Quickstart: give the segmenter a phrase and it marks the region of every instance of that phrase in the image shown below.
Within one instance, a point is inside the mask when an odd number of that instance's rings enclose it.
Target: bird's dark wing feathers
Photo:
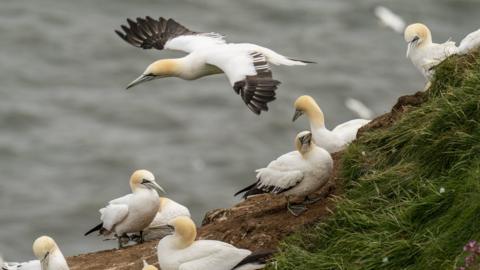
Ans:
[[[253,59],[253,64],[257,74],[252,76],[247,76],[244,80],[235,82],[233,88],[236,93],[240,95],[250,110],[259,115],[263,111],[268,111],[267,103],[275,100],[275,91],[280,83],[279,81],[273,79],[271,70],[265,56],[258,52],[253,52],[251,55]]]
[[[243,199],[247,199],[249,197],[254,195],[267,193],[276,194],[280,194],[289,190],[295,187],[296,185],[286,188],[280,188],[276,186],[261,186],[260,184],[260,180],[257,180],[257,182],[235,193],[234,196],[236,196],[242,193],[244,193],[242,196]]]
[[[176,37],[184,35],[194,35],[199,33],[192,31],[170,18],[168,20],[162,17],[156,20],[148,16],[145,18],[138,18],[134,21],[127,18],[128,26],[122,25],[121,27],[123,31],[115,30],[116,33],[124,40],[133,46],[145,49],[149,49],[154,48],[159,50],[163,49],[166,42]]]

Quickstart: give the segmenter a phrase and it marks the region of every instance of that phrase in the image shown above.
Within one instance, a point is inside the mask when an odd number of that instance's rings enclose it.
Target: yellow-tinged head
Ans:
[[[143,265],[144,265],[142,269],[143,270],[158,270],[155,266],[151,265],[150,265],[145,261],[147,260],[143,260]]]
[[[195,223],[188,217],[184,216],[180,216],[182,217],[177,217],[169,221],[168,224],[169,226],[173,226],[175,231],[175,236],[177,236],[180,240],[177,244],[179,249],[180,248],[184,248],[190,246],[195,240],[197,234],[196,229]]]
[[[299,151],[302,155],[302,156],[307,153],[312,149],[314,143],[312,137],[312,133],[309,131],[303,131],[299,133],[298,133],[295,139],[295,144],[297,151]]]
[[[304,95],[297,98],[294,104],[295,112],[293,119],[293,122],[301,116],[301,115],[306,114],[312,124],[319,127],[324,126],[324,117],[323,113],[320,108],[316,102],[312,97],[307,95]]]
[[[56,243],[55,242],[51,237],[45,236],[41,236],[34,241],[33,246],[33,252],[37,259],[43,262],[47,259],[50,254],[58,248]]]
[[[165,193],[165,192],[162,187],[161,187],[156,183],[154,175],[150,171],[142,169],[141,170],[137,170],[131,175],[130,180],[130,185],[132,192],[135,192],[138,188],[157,189]]]
[[[423,24],[419,23],[415,23],[408,26],[407,26],[404,32],[404,38],[408,45],[407,52],[407,57],[409,57],[410,53],[410,51],[414,48],[420,47],[428,44],[432,43],[432,40],[431,33],[427,26]]]
[[[159,78],[170,77],[178,75],[180,67],[178,59],[162,59],[154,62],[147,67],[143,74],[129,84],[126,88],[128,89],[134,86],[144,82]]]

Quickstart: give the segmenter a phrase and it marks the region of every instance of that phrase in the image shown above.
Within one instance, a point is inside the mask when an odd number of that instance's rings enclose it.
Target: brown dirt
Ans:
[[[311,225],[323,219],[334,209],[333,196],[340,194],[340,190],[338,172],[341,166],[341,152],[332,155],[335,164],[333,173],[327,184],[315,193],[323,198],[314,204],[308,206],[308,210],[299,217],[295,217],[286,211],[286,203],[283,196],[259,195],[242,202],[229,209],[215,209],[207,213],[201,226],[198,231],[198,239],[212,239],[224,241],[239,247],[253,250],[266,249],[275,249],[280,241],[286,236],[303,227]],[[109,250],[75,256],[67,258],[71,270],[110,270],[142,269],[142,260],[146,259],[149,263],[157,265],[156,252],[157,239],[145,243],[125,248],[121,250]],[[390,112],[380,116],[373,120],[367,125],[359,130],[357,137],[361,136],[365,131],[370,130],[389,127],[393,123],[398,120],[403,113],[413,107],[417,107],[427,99],[425,92],[417,92],[416,94],[400,97]]]

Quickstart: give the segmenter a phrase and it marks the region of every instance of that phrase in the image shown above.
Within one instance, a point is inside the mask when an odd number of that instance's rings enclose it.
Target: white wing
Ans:
[[[359,117],[364,118],[370,118],[373,116],[373,112],[364,104],[360,101],[356,99],[351,98],[347,98],[349,99],[345,100],[345,106],[353,112],[357,114]]]
[[[477,30],[469,34],[463,39],[458,47],[458,53],[461,54],[465,54],[476,48],[480,46],[480,29]]]
[[[155,218],[149,226],[149,228],[153,228],[166,225],[170,220],[176,217],[182,216],[186,216],[190,217],[191,216],[189,211],[188,208],[172,200],[168,199],[166,200],[168,200],[163,207],[156,215]]]
[[[167,41],[164,48],[167,49],[183,51],[188,52],[192,52],[197,50],[206,49],[210,49],[214,46],[227,44],[226,43],[223,36],[217,33],[200,33],[202,34],[180,36]]]
[[[22,263],[4,263],[2,269],[7,270],[41,270],[41,265],[39,260],[33,260],[31,261],[30,261]]]
[[[106,230],[111,231],[114,226],[119,223],[124,219],[125,219],[128,214],[128,205],[126,204],[109,204],[104,208],[100,209],[101,217],[101,219],[103,223],[103,228],[108,229]]]
[[[358,129],[367,124],[371,121],[370,120],[360,119],[354,119],[341,124],[335,127],[332,131],[334,133],[344,140],[345,142],[349,143],[354,140],[356,139],[356,137]]]
[[[256,170],[258,182],[257,185],[258,188],[268,192],[280,193],[294,187],[302,181],[304,177],[302,170],[303,161],[300,155],[296,150],[283,155],[269,163],[267,167]]]
[[[179,265],[179,270],[220,270],[231,269],[247,256],[251,254],[251,251],[237,248],[229,244],[220,241],[208,240],[200,240],[193,243],[190,247],[183,250],[181,260],[184,262]]]
[[[398,33],[403,33],[405,26],[406,25],[404,20],[398,15],[394,13],[389,9],[385,7],[381,6],[377,6],[374,11],[374,12],[376,16],[383,25],[393,30]]]

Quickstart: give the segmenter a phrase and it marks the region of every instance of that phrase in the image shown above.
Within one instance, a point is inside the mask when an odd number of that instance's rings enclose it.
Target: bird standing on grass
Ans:
[[[157,253],[159,265],[162,270],[195,270],[199,269],[218,270],[249,270],[260,269],[264,267],[267,259],[271,256],[272,252],[270,251],[252,253],[250,250],[237,248],[234,246],[224,242],[213,240],[195,240],[197,234],[194,222],[189,217],[178,217],[168,222],[168,225],[173,227],[174,234],[165,237],[159,241],[157,248]]]
[[[308,196],[324,185],[328,180],[333,167],[333,161],[329,153],[325,150],[317,146],[312,138],[312,133],[309,131],[303,131],[298,134],[295,139],[296,150],[285,154],[273,161],[269,163],[267,167],[256,170],[257,174],[257,182],[237,192],[235,196],[242,193],[244,198],[254,195],[263,193],[282,194],[287,197],[287,208],[293,215],[297,216],[306,210],[305,203],[313,203],[318,200],[311,200]],[[291,196],[301,197],[305,197],[304,203],[300,205],[290,205],[290,199]]]
[[[322,111],[314,99],[310,96],[305,95],[298,97],[294,104],[295,112],[293,119],[294,121],[304,114],[306,114],[309,120],[312,134],[316,144],[330,153],[334,153],[342,150],[351,142],[356,139],[358,129],[370,122],[370,120],[362,119],[356,119],[348,121],[337,126],[331,131],[325,127],[324,116]]]
[[[170,77],[176,77],[188,80],[192,80],[209,75],[225,73],[235,92],[240,95],[250,110],[257,114],[268,110],[267,103],[275,100],[275,91],[280,82],[273,79],[269,64],[290,66],[297,65],[305,65],[312,62],[292,59],[279,54],[270,49],[249,43],[227,43],[222,35],[216,33],[196,32],[188,29],[172,19],[165,19],[161,17],[157,20],[147,16],[146,18],[138,18],[134,21],[127,18],[128,26],[122,25],[122,31],[116,30],[117,34],[124,40],[133,46],[145,49],[150,49],[154,48],[160,50],[166,49],[183,51],[189,54],[184,57],[175,59],[164,59],[156,61],[149,65],[142,74],[128,85],[127,89],[144,82],[159,78]]]
[[[404,32],[404,38],[407,43],[407,50],[406,55],[429,82],[432,78],[433,74],[433,68],[444,60],[449,56],[455,54],[467,54],[472,50],[480,46],[480,29],[469,34],[463,39],[458,47],[456,45],[454,41],[447,41],[440,44],[432,42],[432,36],[430,30],[426,25],[419,23],[414,23],[407,27]]]
[[[129,238],[126,234],[140,232],[141,243],[143,240],[143,232],[154,219],[159,209],[159,195],[155,189],[165,192],[156,182],[153,174],[146,170],[137,170],[132,175],[130,179],[130,185],[132,193],[113,200],[104,208],[100,209],[102,223],[101,223],[84,234],[87,235],[98,230],[100,234],[107,235],[114,233],[118,240],[119,248],[122,248],[124,239]]]
[[[22,263],[3,263],[2,270],[69,270],[67,263],[62,253],[53,239],[47,236],[41,236],[34,241],[33,246],[33,251],[35,255],[38,260],[31,261]]]

